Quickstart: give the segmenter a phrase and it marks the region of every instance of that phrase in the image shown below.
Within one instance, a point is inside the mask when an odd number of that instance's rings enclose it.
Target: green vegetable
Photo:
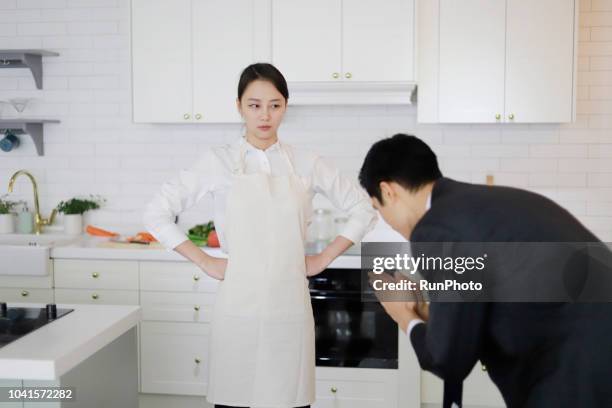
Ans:
[[[206,246],[208,237],[211,231],[215,230],[214,221],[209,221],[208,223],[195,225],[195,226],[188,230],[188,238],[197,245],[202,246]]]

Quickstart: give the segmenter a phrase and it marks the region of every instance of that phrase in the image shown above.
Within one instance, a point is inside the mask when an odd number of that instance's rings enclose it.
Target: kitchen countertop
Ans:
[[[49,380],[55,380],[79,364],[136,325],[140,319],[140,306],[129,305],[103,305],[65,304],[59,303],[56,308],[70,308],[74,310],[58,319],[0,348],[0,379]],[[8,307],[42,307],[36,303],[26,303],[8,302]]]
[[[50,253],[51,258],[62,259],[98,259],[121,260],[160,261],[180,261],[189,262],[184,257],[173,250],[168,250],[159,244],[153,245],[129,244],[131,245],[119,244],[112,244],[108,238],[94,237],[85,234],[68,244],[52,247]],[[327,267],[331,268],[361,268],[360,245],[357,245],[350,248],[346,253],[335,260]],[[219,257],[228,257],[220,248],[214,248],[202,247],[202,250],[212,256]]]

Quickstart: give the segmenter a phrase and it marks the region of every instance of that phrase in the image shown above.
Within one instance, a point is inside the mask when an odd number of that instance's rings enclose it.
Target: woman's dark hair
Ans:
[[[382,196],[380,188],[380,182],[395,182],[412,192],[429,182],[434,181],[442,177],[435,154],[426,143],[414,136],[403,134],[397,134],[391,137],[378,141],[371,147],[366,156],[359,174],[359,181],[371,197],[376,197],[382,204]]]
[[[274,85],[277,90],[282,94],[286,102],[289,97],[287,82],[281,72],[274,66],[268,63],[255,63],[246,67],[241,74],[238,85],[238,99],[241,100],[246,89],[250,83],[256,80],[264,80],[269,82]]]

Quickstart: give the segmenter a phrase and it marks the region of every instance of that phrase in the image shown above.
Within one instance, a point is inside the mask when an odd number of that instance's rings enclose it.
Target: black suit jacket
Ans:
[[[461,399],[461,383],[479,359],[486,366],[489,376],[499,389],[508,407],[612,407],[612,303],[441,303],[431,302],[428,324],[418,324],[413,328],[410,338],[422,368],[435,374],[445,381],[445,405],[450,406],[451,399]],[[468,184],[441,177],[433,187],[430,209],[414,228],[410,238],[413,248],[419,242],[597,242],[597,238],[564,209],[545,197],[516,188]]]

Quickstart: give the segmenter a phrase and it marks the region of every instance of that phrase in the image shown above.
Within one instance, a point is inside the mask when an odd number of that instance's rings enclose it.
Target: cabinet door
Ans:
[[[142,392],[147,393],[193,395],[205,395],[207,390],[208,360],[208,343],[210,328],[207,324],[191,323],[171,323],[141,322],[141,376]]]
[[[194,117],[196,122],[240,122],[240,116],[237,111],[236,102],[238,81],[241,71],[248,65],[254,62],[255,41],[262,36],[255,35],[255,30],[266,29],[261,23],[254,24],[255,8],[260,2],[256,0],[194,0],[193,13],[193,58],[194,80]]]
[[[505,0],[440,0],[440,40],[439,77],[439,121],[445,123],[488,123],[497,121],[496,115],[503,117],[504,107],[505,5]]]
[[[191,119],[192,107],[191,20],[191,0],[132,0],[132,46],[133,118],[135,122],[184,122],[187,114]]]
[[[575,0],[507,0],[507,37],[506,52],[507,60],[506,83],[506,122],[572,122],[573,98],[574,41]]]
[[[387,0],[383,1],[369,0],[344,0],[342,9],[343,15],[342,74],[344,80],[359,81],[394,81],[414,81],[414,17],[415,7],[414,0]]]
[[[341,68],[341,0],[272,0],[272,58],[274,63],[284,75],[288,82],[340,81]],[[334,74],[338,74],[338,78],[334,78]]]

